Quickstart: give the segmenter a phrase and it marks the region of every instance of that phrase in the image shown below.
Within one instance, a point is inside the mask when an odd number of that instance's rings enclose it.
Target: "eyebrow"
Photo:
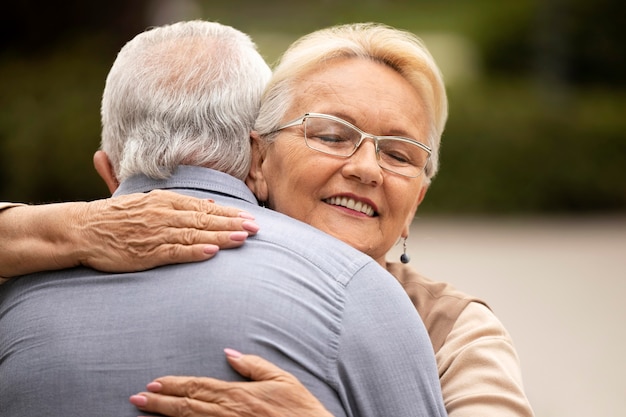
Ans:
[[[373,134],[372,133],[362,128],[355,122],[354,118],[347,114],[342,112],[332,112],[316,111],[313,113],[318,113],[330,115],[340,118],[345,121],[351,123],[352,125],[369,134]],[[417,138],[410,134],[406,131],[402,130],[391,130],[391,133],[382,135],[377,133],[375,136],[390,136],[403,137],[414,140],[419,141]]]

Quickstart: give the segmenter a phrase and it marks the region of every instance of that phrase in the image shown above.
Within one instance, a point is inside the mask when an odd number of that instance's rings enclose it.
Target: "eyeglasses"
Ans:
[[[307,113],[303,116],[279,127],[270,133],[274,133],[284,129],[303,124],[306,145],[311,149],[327,154],[346,158],[353,155],[366,138],[371,138],[374,142],[378,165],[385,170],[408,177],[414,178],[419,176],[424,170],[432,153],[431,148],[415,140],[409,138],[393,136],[377,136],[365,132],[343,119],[330,115],[314,113]]]

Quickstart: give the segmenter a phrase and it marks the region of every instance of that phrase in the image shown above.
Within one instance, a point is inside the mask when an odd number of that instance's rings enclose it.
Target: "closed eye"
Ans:
[[[335,143],[343,143],[348,142],[348,140],[338,135],[330,134],[316,134],[312,136],[310,136],[310,139],[316,140],[330,144]]]
[[[399,152],[390,151],[386,150],[381,152],[383,157],[387,159],[387,161],[395,165],[407,165],[411,164],[410,158],[406,155]]]

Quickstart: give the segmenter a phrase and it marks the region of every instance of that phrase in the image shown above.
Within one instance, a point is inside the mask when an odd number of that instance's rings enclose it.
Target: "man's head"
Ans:
[[[121,49],[108,75],[102,99],[102,152],[98,152],[94,158],[96,169],[103,176],[112,191],[118,182],[136,174],[143,174],[156,178],[166,178],[177,165],[201,166],[216,169],[244,180],[248,171],[250,158],[249,135],[258,113],[261,94],[272,72],[258,52],[255,45],[247,35],[231,27],[208,21],[188,21],[151,29],[136,36]]]

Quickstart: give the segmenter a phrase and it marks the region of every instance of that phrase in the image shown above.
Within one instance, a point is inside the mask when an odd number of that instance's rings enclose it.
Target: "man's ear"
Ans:
[[[99,175],[104,181],[112,195],[119,186],[119,182],[114,172],[108,156],[104,151],[100,150],[95,152],[93,159],[94,166]]]
[[[402,231],[401,238],[408,238],[409,234],[410,227],[412,223],[418,208],[425,196],[429,186],[429,183],[425,183],[420,190],[416,200],[413,208]]]
[[[249,173],[246,179],[246,184],[256,196],[258,201],[263,202],[267,201],[269,197],[268,187],[263,172],[263,164],[265,157],[265,147],[257,131],[252,131],[250,135],[252,160]]]

